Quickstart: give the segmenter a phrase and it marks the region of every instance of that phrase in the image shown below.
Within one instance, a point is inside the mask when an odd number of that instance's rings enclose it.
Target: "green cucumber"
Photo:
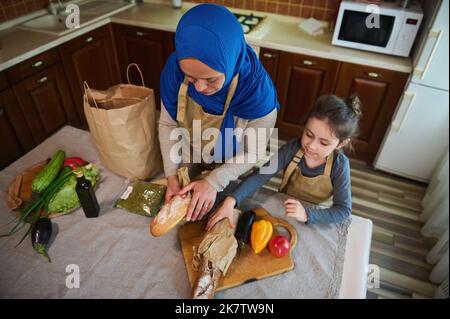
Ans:
[[[63,165],[65,157],[65,152],[59,149],[53,156],[49,163],[33,178],[32,183],[32,191],[38,193],[42,193],[52,182],[58,175]]]

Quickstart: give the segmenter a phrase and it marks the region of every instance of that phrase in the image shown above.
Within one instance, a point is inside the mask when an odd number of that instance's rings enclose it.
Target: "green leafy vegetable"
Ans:
[[[66,212],[74,208],[79,206],[79,200],[75,189],[76,187],[76,178],[73,174],[66,183],[62,186],[60,190],[53,195],[48,202],[46,206],[46,211],[50,213]],[[90,164],[82,167],[83,173],[86,179],[88,179],[94,187],[98,181],[99,175],[99,171],[97,165]]]
[[[25,223],[29,223],[30,225],[26,233],[21,239],[18,244],[19,245],[31,232],[33,227],[40,217],[41,211],[45,206],[46,203],[73,175],[72,171],[68,166],[62,170],[58,176],[39,196],[35,201],[28,203],[26,207],[20,209],[20,215],[15,219],[16,223],[12,228],[7,234],[0,235],[0,237],[4,237],[9,236],[13,234],[23,227]]]

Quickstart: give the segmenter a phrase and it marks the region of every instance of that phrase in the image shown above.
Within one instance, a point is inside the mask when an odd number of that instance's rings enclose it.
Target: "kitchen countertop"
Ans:
[[[196,4],[183,1],[183,7],[179,9],[173,9],[167,1],[150,0],[141,4],[137,4],[120,12],[80,28],[61,36],[11,27],[0,32],[0,72],[32,57],[106,24],[110,22],[174,32],[177,24],[181,17],[188,9]],[[332,34],[328,33],[315,37],[310,36],[299,29],[298,24],[302,19],[267,13],[252,11],[256,14],[261,14],[267,16],[261,28],[257,29],[245,37],[250,45],[307,55],[382,68],[400,72],[411,73],[412,69],[411,59],[339,47],[331,45]],[[247,13],[251,11],[231,8],[232,12],[240,12]]]

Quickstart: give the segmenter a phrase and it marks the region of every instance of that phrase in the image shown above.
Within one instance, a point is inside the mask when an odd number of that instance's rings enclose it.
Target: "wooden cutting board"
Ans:
[[[11,182],[5,195],[6,199],[7,206],[12,210],[17,210],[20,206],[25,207],[31,196],[32,192],[31,184],[33,179],[45,166],[50,160],[47,160],[36,164],[24,170],[24,171],[17,175],[15,179]],[[73,211],[78,208],[74,208],[66,212],[48,214],[48,218],[53,218],[62,216],[67,214]],[[42,210],[42,214],[45,212]]]
[[[18,208],[29,200],[31,196],[32,192],[31,186],[33,178],[44,168],[48,161],[43,161],[32,166],[28,168],[16,176],[16,178],[11,182],[5,195],[7,205],[10,209],[14,210]]]
[[[260,254],[255,254],[252,249],[250,243],[243,249],[239,259],[235,257],[227,272],[226,276],[220,279],[217,291],[223,290],[244,284],[253,281],[258,280],[290,271],[294,268],[294,263],[291,254],[297,243],[297,233],[293,226],[283,219],[274,217],[268,213],[265,209],[258,208],[253,211],[256,213],[256,219],[264,219],[270,221],[274,227],[274,236],[277,235],[277,227],[280,226],[286,228],[290,235],[290,252],[281,258],[277,258],[272,255],[266,247]],[[193,246],[198,247],[205,233],[205,227],[206,221],[190,223],[184,225],[179,228],[179,237],[190,284],[193,286],[197,278],[197,272],[193,270],[192,264],[193,254]]]

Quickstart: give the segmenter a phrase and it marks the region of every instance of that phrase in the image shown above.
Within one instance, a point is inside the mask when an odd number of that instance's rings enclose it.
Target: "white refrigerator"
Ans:
[[[377,169],[422,182],[429,182],[443,155],[448,152],[449,132],[449,4],[450,0],[443,0],[433,15],[429,30],[425,30],[426,36],[417,57],[414,62],[414,72],[407,85],[404,94],[394,115],[379,152],[375,159],[374,165]]]

